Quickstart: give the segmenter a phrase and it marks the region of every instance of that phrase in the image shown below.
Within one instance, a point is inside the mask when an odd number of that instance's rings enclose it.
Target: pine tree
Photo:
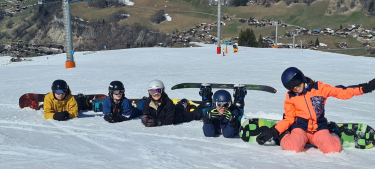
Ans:
[[[241,30],[239,35],[238,42],[239,46],[246,46],[245,43],[244,31],[242,30]]]
[[[261,47],[261,49],[264,45],[262,35],[260,34],[258,41],[258,47]]]
[[[319,46],[319,43],[318,36],[315,42],[315,46]]]
[[[374,1],[371,1],[370,6],[369,4],[368,12],[372,15],[373,15],[375,10],[374,5]]]

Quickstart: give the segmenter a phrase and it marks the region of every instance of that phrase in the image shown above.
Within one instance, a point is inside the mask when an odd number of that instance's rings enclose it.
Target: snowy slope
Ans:
[[[43,119],[43,111],[35,111],[29,108],[22,109],[18,108],[18,98],[25,93],[48,93],[54,79],[66,79],[74,95],[81,92],[86,94],[101,93],[106,94],[110,81],[121,80],[125,85],[127,98],[138,98],[147,95],[147,84],[154,79],[160,79],[165,83],[167,92],[171,98],[199,100],[198,89],[169,90],[175,84],[185,82],[244,83],[270,85],[279,91],[275,94],[257,91],[249,91],[246,99],[245,116],[278,119],[282,118],[286,89],[281,85],[280,75],[287,67],[295,66],[301,69],[305,75],[332,85],[353,85],[366,82],[374,78],[375,58],[358,57],[307,50],[275,49],[257,49],[240,47],[238,53],[232,53],[232,48],[228,49],[229,53],[225,57],[216,54],[216,46],[204,44],[205,47],[176,49],[164,48],[146,48],[106,51],[101,51],[88,55],[77,52],[75,56],[76,68],[65,69],[65,54],[33,58],[31,62],[12,63],[5,65],[0,59],[0,109],[1,113],[0,124],[0,168],[101,168],[252,168],[374,168],[375,148],[365,150],[347,149],[335,154],[323,154],[319,150],[312,148],[300,153],[284,151],[278,146],[262,146],[244,142],[240,139],[210,138],[204,137],[202,130],[202,121],[152,128],[144,128],[139,119],[115,124],[110,124],[104,121],[101,114],[90,111],[81,112],[78,118],[63,122]],[[326,107],[326,117],[330,120],[338,122],[362,122],[375,127],[374,105],[375,94],[371,93],[348,100],[328,99]]]

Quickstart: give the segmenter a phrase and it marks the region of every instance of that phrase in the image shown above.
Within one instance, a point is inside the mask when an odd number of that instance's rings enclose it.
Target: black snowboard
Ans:
[[[278,91],[272,87],[264,85],[245,84],[240,84],[240,86],[244,86],[246,89],[247,90],[256,90],[268,92],[272,93],[276,93]],[[174,85],[171,89],[171,90],[189,88],[200,88],[202,84],[203,83],[179,83],[181,84]],[[235,86],[235,84],[223,84],[211,83],[207,83],[209,84],[214,88],[229,89],[233,89]]]

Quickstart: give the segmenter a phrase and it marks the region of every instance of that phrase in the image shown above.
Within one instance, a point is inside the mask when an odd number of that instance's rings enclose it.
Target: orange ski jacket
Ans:
[[[333,87],[328,84],[324,84],[320,81],[316,81],[312,86],[307,86],[302,93],[298,94],[290,91],[286,94],[286,99],[284,103],[284,111],[283,120],[277,123],[275,127],[279,132],[280,134],[289,129],[300,128],[304,130],[313,132],[318,131],[324,129],[328,129],[327,120],[324,116],[325,114],[325,104],[328,97],[333,97],[346,100],[351,98],[354,96],[363,94],[362,87],[358,85],[345,87],[343,86],[337,86]]]

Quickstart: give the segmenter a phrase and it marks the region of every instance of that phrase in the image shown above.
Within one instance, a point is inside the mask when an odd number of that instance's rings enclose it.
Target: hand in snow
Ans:
[[[262,132],[256,139],[256,141],[257,141],[259,145],[263,145],[266,142],[271,140],[274,136],[275,138],[279,136],[279,132],[276,128],[275,130],[275,126],[274,126],[272,127],[268,130]]]
[[[60,112],[56,112],[53,117],[54,120],[63,121],[65,121],[69,119],[69,113],[66,111],[58,111]]]

